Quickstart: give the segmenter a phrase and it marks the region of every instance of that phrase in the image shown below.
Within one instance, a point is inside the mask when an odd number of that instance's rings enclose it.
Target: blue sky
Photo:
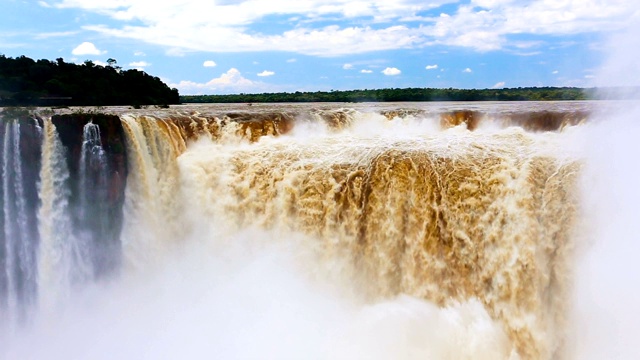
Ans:
[[[397,87],[434,87],[477,88],[538,86],[599,86],[597,73],[609,51],[607,39],[639,16],[640,4],[635,0],[287,0],[46,0],[41,1],[3,0],[0,16],[0,54],[53,60],[62,57],[65,61],[81,63],[87,59],[101,65],[113,57],[123,69],[138,68],[160,78],[184,94],[203,94],[366,89]]]

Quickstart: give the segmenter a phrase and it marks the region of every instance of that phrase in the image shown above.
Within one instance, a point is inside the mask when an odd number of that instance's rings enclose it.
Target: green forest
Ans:
[[[88,60],[80,65],[66,62],[60,57],[56,61],[36,60],[23,56],[12,58],[0,54],[0,106],[93,106],[126,105],[132,106],[177,104],[180,100],[178,90],[170,88],[158,78],[138,70],[122,70],[115,59],[109,59],[106,66],[97,65]]]
[[[179,100],[183,103],[263,103],[286,102],[382,102],[405,101],[540,101],[563,100],[584,100],[593,98],[594,89],[590,89],[570,87],[528,87],[526,88],[487,89],[419,88],[399,88],[367,90],[331,91],[304,92],[219,95],[205,95],[181,96]]]

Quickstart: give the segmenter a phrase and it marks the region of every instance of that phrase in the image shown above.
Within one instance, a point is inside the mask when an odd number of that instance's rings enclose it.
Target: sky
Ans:
[[[505,88],[536,86],[573,86],[586,87],[616,84],[599,84],[596,73],[611,50],[607,41],[640,17],[640,2],[635,0],[265,0],[0,0],[0,53],[8,57],[25,56],[36,59],[63,59],[67,62],[83,63],[86,59],[103,66],[111,57],[124,69],[141,69],[178,89],[181,95],[313,91],[418,87],[455,88]],[[638,44],[632,38],[630,47]]]

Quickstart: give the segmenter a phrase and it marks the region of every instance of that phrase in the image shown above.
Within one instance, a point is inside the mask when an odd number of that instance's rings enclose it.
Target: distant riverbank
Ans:
[[[547,101],[570,100],[584,100],[595,99],[597,90],[593,88],[561,87],[529,87],[525,88],[486,89],[420,88],[397,88],[369,90],[323,91],[309,92],[245,94],[213,95],[194,95],[180,96],[180,102],[185,103],[265,103],[294,102],[391,102],[414,101]]]

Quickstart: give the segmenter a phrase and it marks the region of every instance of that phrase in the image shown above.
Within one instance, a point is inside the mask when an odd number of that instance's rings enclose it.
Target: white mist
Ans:
[[[126,276],[111,284],[100,284],[75,294],[74,298],[55,312],[40,313],[26,329],[6,337],[0,352],[0,359],[155,359],[391,359],[506,359],[510,353],[510,344],[501,327],[492,320],[478,301],[472,301],[443,309],[422,300],[404,296],[377,304],[365,305],[346,295],[317,270],[313,280],[309,272],[316,264],[309,251],[294,244],[305,239],[293,236],[286,245],[274,233],[248,230],[227,238],[227,249],[212,253],[213,247],[197,240],[156,269]]]
[[[569,352],[574,359],[640,359],[640,344],[637,339],[640,333],[640,183],[640,102],[636,100],[608,103],[587,130],[586,159],[582,183],[584,222],[580,232],[584,235],[578,244],[575,300],[572,335],[569,344]],[[609,58],[604,65],[600,77],[600,85],[640,86],[637,39],[640,35],[640,23],[636,22],[627,32],[614,37],[610,44]]]

